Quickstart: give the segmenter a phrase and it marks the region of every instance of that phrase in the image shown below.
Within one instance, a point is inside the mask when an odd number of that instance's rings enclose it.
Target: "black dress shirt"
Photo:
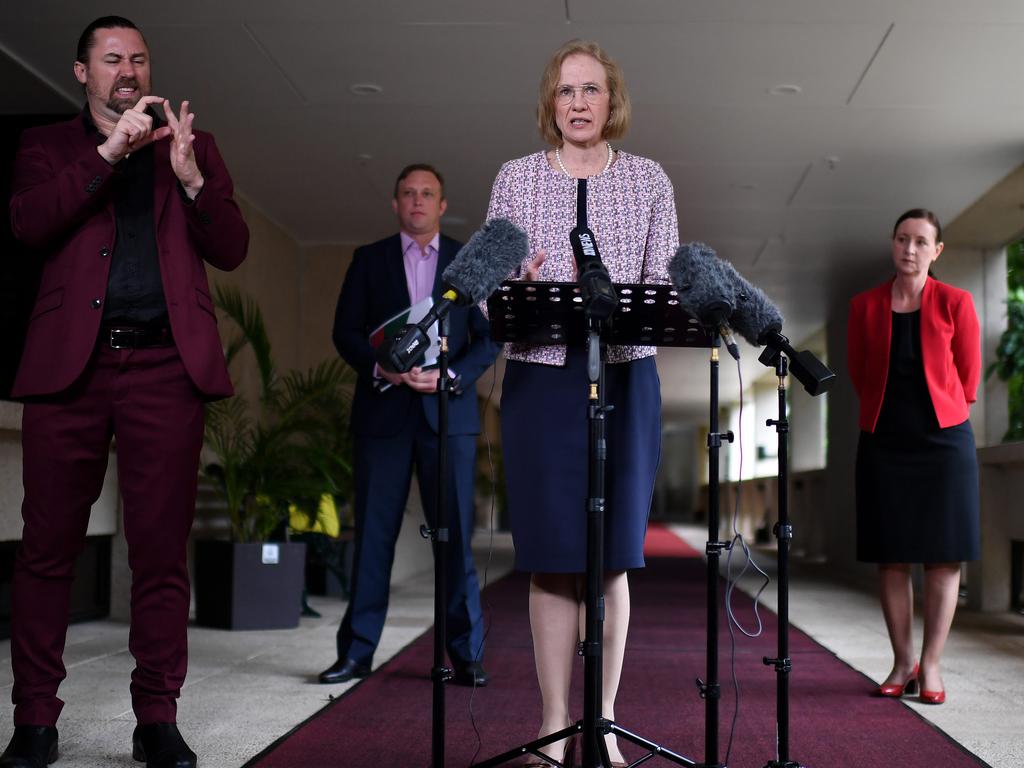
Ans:
[[[115,211],[116,229],[103,314],[103,325],[114,325],[155,327],[168,325],[168,314],[160,271],[153,210],[154,194],[154,145],[150,145],[122,159],[115,166],[116,172],[110,183]],[[87,108],[84,113],[85,124],[97,134],[97,146],[106,139],[94,125]]]

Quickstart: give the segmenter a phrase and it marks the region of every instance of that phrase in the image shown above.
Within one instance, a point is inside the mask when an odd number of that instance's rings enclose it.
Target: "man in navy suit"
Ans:
[[[368,675],[386,617],[394,551],[415,467],[426,518],[432,527],[436,521],[438,437],[437,388],[439,369],[415,367],[399,375],[377,367],[369,336],[380,324],[427,296],[440,300],[443,271],[451,262],[462,244],[439,233],[440,220],[446,209],[442,175],[430,165],[416,164],[403,168],[395,184],[393,206],[400,225],[400,233],[357,249],[340,291],[332,337],[341,357],[358,372],[351,422],[355,440],[355,542],[350,602],[337,634],[337,661],[318,676],[321,683],[339,683]],[[447,650],[458,684],[486,685],[489,679],[482,666],[483,633],[478,581],[470,547],[474,513],[474,472],[476,437],[480,428],[475,382],[493,362],[499,348],[489,339],[487,322],[476,306],[450,310],[449,375],[453,380],[449,403],[448,486],[449,567],[448,572]]]

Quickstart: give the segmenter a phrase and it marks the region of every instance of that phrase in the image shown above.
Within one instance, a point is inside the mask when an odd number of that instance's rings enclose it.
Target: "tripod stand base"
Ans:
[[[654,757],[660,757],[672,763],[690,768],[726,768],[721,764],[709,765],[691,760],[623,728],[612,721],[601,719],[598,723],[598,732],[594,737],[600,739],[606,734],[614,734],[646,750],[647,754],[628,764],[633,765],[643,763]],[[585,738],[583,721],[581,720],[564,729],[520,746],[482,762],[473,764],[473,768],[490,768],[507,763],[522,756],[529,755],[549,760],[551,765],[558,766],[563,764],[552,758],[547,758],[539,753],[540,748],[565,738],[581,735]],[[602,740],[599,744],[600,755],[598,764],[582,768],[610,768],[611,764]]]
[[[764,768],[806,768],[801,764],[794,761],[786,761],[782,762],[776,761],[771,761],[766,764]]]

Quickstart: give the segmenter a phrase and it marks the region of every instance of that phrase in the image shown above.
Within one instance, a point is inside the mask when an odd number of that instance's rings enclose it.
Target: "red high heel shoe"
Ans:
[[[919,694],[919,700],[925,704],[936,705],[943,704],[946,698],[945,690],[933,691],[928,691],[922,689]]]
[[[892,683],[880,685],[878,689],[878,695],[885,697],[893,697],[898,698],[904,695],[912,695],[918,692],[919,688],[918,684],[919,664],[915,663],[913,670],[906,680],[901,684]],[[921,695],[925,693],[922,690]]]

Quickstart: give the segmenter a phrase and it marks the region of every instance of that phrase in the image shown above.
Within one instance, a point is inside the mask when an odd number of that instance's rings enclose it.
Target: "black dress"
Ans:
[[[933,563],[978,560],[980,549],[978,467],[973,433],[969,421],[943,429],[938,424],[925,379],[920,342],[920,311],[893,314],[889,369],[882,409],[874,433],[860,432],[856,467],[857,559],[864,562],[887,563]]]

